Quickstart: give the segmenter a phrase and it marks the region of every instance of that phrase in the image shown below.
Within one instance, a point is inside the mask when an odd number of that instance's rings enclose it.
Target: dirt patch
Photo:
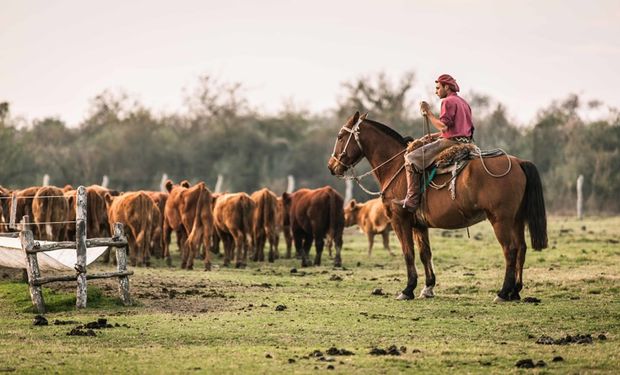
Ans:
[[[547,367],[546,363],[542,360],[538,360],[535,364],[533,360],[528,358],[529,359],[522,359],[516,362],[515,366],[519,368],[526,368],[543,367]]]
[[[538,304],[542,301],[541,300],[535,297],[527,297],[522,300],[523,303],[531,303]]]
[[[399,349],[396,345],[392,345],[386,349],[375,347],[370,350],[369,354],[377,356],[390,355],[395,356],[399,356],[402,354],[400,353],[405,353],[407,349],[403,346],[400,347],[400,351]]]
[[[46,326],[48,325],[48,321],[44,316],[40,315],[36,315],[33,320],[33,325],[38,326]]]
[[[546,345],[566,345],[575,343],[576,344],[593,344],[593,339],[591,334],[578,334],[576,335],[567,335],[563,338],[555,339],[549,336],[545,335],[538,338],[536,342],[537,344]]]
[[[141,275],[130,280],[130,290],[132,297],[141,310],[180,314],[192,314],[219,311],[230,311],[240,308],[239,304],[235,299],[234,292],[243,291],[246,286],[229,281],[212,282],[212,281],[196,283],[193,279],[186,280],[174,275],[163,275],[152,273],[148,275]],[[116,280],[110,279],[98,280],[97,287],[101,289],[106,296],[118,299],[117,284]],[[272,285],[265,284],[251,285],[269,290]]]

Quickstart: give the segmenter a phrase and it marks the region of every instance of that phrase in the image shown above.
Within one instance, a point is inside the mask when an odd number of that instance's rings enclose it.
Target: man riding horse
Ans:
[[[421,112],[440,133],[432,134],[439,137],[434,141],[405,154],[405,164],[407,184],[407,193],[404,199],[392,201],[413,213],[419,205],[421,193],[420,182],[423,171],[432,164],[435,158],[444,150],[458,143],[471,143],[473,135],[474,128],[470,106],[464,99],[457,95],[460,89],[455,79],[447,74],[441,74],[436,81],[436,94],[442,101],[440,117],[438,119],[431,111],[427,102],[421,102]]]

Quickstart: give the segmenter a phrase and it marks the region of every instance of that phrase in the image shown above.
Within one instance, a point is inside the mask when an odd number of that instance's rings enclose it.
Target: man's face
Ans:
[[[442,85],[441,83],[437,82],[436,83],[436,95],[441,99],[445,98],[448,94],[448,90],[449,86],[447,85]]]

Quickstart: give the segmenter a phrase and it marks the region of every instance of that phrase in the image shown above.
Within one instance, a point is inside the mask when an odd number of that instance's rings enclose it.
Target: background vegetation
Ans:
[[[0,102],[0,185],[17,188],[40,184],[45,173],[51,175],[51,183],[58,186],[101,183],[103,174],[110,177],[110,187],[121,190],[158,189],[163,172],[174,179],[204,180],[213,189],[218,173],[224,176],[224,190],[250,192],[266,185],[278,194],[286,190],[286,175],[296,176],[297,187],[317,187],[329,184],[343,192],[344,184],[330,175],[325,167],[337,130],[355,110],[368,111],[371,118],[391,126],[404,135],[421,136],[422,120],[417,111],[418,102],[426,98],[410,98],[415,81],[413,72],[394,80],[381,73],[343,83],[339,102],[332,110],[317,114],[286,105],[277,115],[265,115],[254,109],[244,97],[242,84],[221,82],[210,76],[202,76],[193,88],[186,90],[186,109],[183,113],[157,114],[123,94],[106,91],[93,98],[88,116],[76,127],[69,127],[59,118],[38,119],[28,122],[11,116],[9,102]],[[620,207],[617,192],[620,187],[620,115],[618,111],[598,101],[583,102],[578,95],[571,95],[542,107],[530,126],[520,126],[510,119],[504,106],[486,95],[471,92],[462,94],[471,103],[475,118],[477,144],[485,150],[498,147],[522,158],[532,160],[542,173],[548,207],[553,212],[574,210],[577,178],[581,173],[585,178],[584,190],[585,208],[591,213],[619,213]],[[355,197],[364,201],[368,196],[356,189]],[[599,113],[596,120],[591,119],[590,113]],[[434,109],[439,110],[439,103],[435,100]]]

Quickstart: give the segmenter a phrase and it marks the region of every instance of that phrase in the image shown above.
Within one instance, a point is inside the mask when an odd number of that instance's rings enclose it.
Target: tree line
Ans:
[[[69,127],[59,118],[44,118],[26,122],[12,116],[9,103],[0,100],[0,184],[6,187],[19,188],[40,184],[45,174],[51,175],[51,184],[59,186],[101,183],[103,174],[109,177],[110,187],[119,190],[157,190],[164,172],[174,180],[205,181],[212,190],[219,173],[224,177],[223,190],[251,192],[266,186],[280,195],[286,188],[288,174],[296,177],[296,187],[317,187],[329,185],[344,193],[344,183],[330,175],[326,165],[338,130],[347,118],[357,110],[369,113],[369,117],[392,127],[403,135],[423,136],[423,121],[417,110],[419,101],[432,98],[410,98],[415,82],[414,73],[407,73],[395,81],[383,73],[355,78],[343,83],[340,97],[332,110],[316,114],[286,103],[278,114],[267,115],[255,110],[244,96],[242,84],[221,82],[208,75],[201,77],[185,96],[186,110],[180,113],[158,115],[125,95],[106,91],[92,99],[88,116],[76,127]],[[551,212],[574,212],[576,202],[576,181],[579,174],[584,176],[584,205],[587,213],[611,214],[620,212],[620,202],[617,198],[620,185],[620,115],[617,109],[598,101],[585,102],[577,95],[568,95],[541,108],[531,126],[520,126],[510,119],[505,107],[488,96],[473,92],[461,94],[471,103],[476,128],[475,141],[483,149],[501,148],[509,153],[535,162],[542,176],[548,208]],[[353,196],[360,201],[370,198],[356,187]],[[594,121],[583,115],[594,111],[605,114]],[[358,170],[363,173],[370,168],[362,162]],[[435,111],[439,111],[439,100],[431,100]],[[369,187],[378,188],[373,180],[368,179]]]

